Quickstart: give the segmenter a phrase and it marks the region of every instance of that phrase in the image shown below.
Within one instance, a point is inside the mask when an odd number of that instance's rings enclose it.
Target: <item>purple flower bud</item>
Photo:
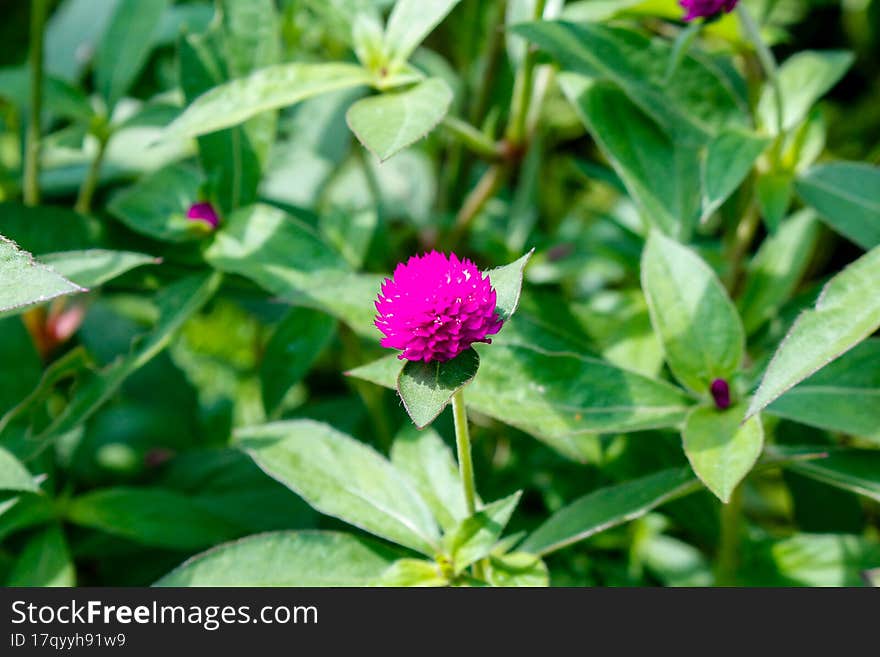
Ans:
[[[710,391],[716,406],[719,410],[724,410],[730,407],[731,403],[730,391],[728,383],[723,379],[715,379],[710,386]]]
[[[398,358],[414,361],[448,361],[465,351],[475,342],[491,343],[488,336],[497,334],[503,322],[496,312],[496,294],[487,275],[482,274],[473,262],[467,259],[460,259],[453,253],[449,255],[432,251],[421,256],[415,256],[397,266],[392,278],[385,279],[375,305],[378,312],[375,324],[385,336],[381,341],[381,346],[402,350]]]
[[[219,224],[219,217],[210,202],[199,202],[190,206],[186,216],[189,221],[199,221],[208,224],[212,230],[217,228]]]
[[[683,20],[690,21],[700,17],[707,18],[713,17],[722,11],[729,13],[736,5],[739,0],[679,0],[679,3],[687,12]]]

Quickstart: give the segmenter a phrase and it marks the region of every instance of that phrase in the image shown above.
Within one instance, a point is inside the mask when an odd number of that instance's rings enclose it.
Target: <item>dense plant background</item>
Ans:
[[[880,579],[880,337],[880,152],[880,0],[746,0],[731,14],[687,24],[674,0],[221,0],[217,2],[157,0],[2,0],[0,71],[0,395],[0,582],[10,585],[281,584],[706,585],[859,585]],[[444,369],[427,395],[416,376],[393,391],[402,363],[380,347],[372,309],[382,279],[410,255],[434,248],[464,254],[490,273],[506,323],[493,345],[480,345],[477,376],[464,390],[471,422],[477,490],[486,507],[467,518],[456,469],[449,393],[473,374],[471,362]],[[210,202],[220,217],[220,228],[185,217],[196,202]]]

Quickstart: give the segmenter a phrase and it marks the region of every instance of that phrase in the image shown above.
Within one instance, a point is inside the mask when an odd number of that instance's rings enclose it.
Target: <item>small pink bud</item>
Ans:
[[[719,410],[724,410],[730,407],[731,401],[729,386],[727,382],[723,379],[715,379],[711,384],[710,391],[716,406]]]
[[[187,212],[187,218],[191,221],[198,221],[208,224],[212,230],[217,228],[219,224],[219,217],[210,202],[199,202],[192,205]]]

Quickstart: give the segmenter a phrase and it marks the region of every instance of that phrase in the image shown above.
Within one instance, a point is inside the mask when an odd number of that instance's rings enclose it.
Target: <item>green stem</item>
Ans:
[[[90,212],[93,197],[98,185],[100,175],[100,171],[109,138],[103,135],[98,137],[98,149],[90,165],[90,167],[79,191],[78,197],[75,206],[75,210],[81,214],[86,214]]]
[[[473,468],[471,444],[464,398],[462,388],[452,396],[453,411],[455,431],[459,465],[467,511],[470,516],[476,512],[476,495]]]
[[[721,506],[721,533],[716,565],[716,586],[733,586],[736,582],[736,576],[739,560],[739,551],[742,528],[742,482],[733,492],[728,503]]]
[[[31,206],[39,204],[40,198],[39,182],[41,143],[41,123],[43,80],[43,54],[44,26],[47,13],[48,0],[32,0],[30,28],[30,52],[29,57],[30,79],[30,97],[29,118],[27,130],[23,182],[23,199],[25,204]]]
[[[458,214],[449,240],[450,248],[456,246],[469,229],[471,223],[490,199],[494,197],[503,184],[508,172],[508,167],[499,163],[490,166],[481,177],[476,186],[467,196]]]
[[[745,215],[737,225],[732,238],[728,258],[729,266],[726,279],[728,291],[733,295],[736,291],[743,272],[743,261],[754,239],[760,220],[760,213],[753,202],[748,208]]]
[[[448,132],[459,140],[464,145],[474,153],[491,161],[499,159],[502,155],[500,147],[491,139],[472,125],[455,117],[448,116],[443,119],[442,125]]]
[[[527,137],[527,125],[534,84],[534,71],[537,60],[537,51],[529,46],[526,52],[522,67],[517,73],[514,89],[514,95],[511,108],[511,115],[507,133],[507,139],[516,146],[522,145]],[[546,5],[546,0],[536,0],[532,19],[537,21],[542,19]]]
[[[740,3],[736,9],[742,28],[754,47],[767,79],[773,90],[776,114],[776,130],[777,136],[781,136],[783,132],[784,120],[784,110],[783,97],[775,57],[760,35],[760,28],[744,5]]]

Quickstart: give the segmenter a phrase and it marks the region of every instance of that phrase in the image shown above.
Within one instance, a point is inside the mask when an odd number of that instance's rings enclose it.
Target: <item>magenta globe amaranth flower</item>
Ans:
[[[187,212],[186,216],[188,220],[201,222],[205,224],[213,230],[217,228],[219,224],[219,217],[211,203],[207,202],[198,202],[191,205]]]
[[[728,14],[736,5],[739,0],[680,0],[679,4],[686,10],[685,21],[690,21],[700,17],[709,18],[714,16],[723,11]]]
[[[374,325],[385,335],[381,342],[382,346],[402,350],[399,359],[428,362],[451,360],[477,342],[491,342],[488,336],[497,334],[503,322],[496,312],[496,293],[488,276],[481,273],[474,263],[467,259],[460,259],[453,253],[448,256],[432,250],[422,256],[415,256],[397,266],[391,278],[385,280],[375,305],[378,312]]]

